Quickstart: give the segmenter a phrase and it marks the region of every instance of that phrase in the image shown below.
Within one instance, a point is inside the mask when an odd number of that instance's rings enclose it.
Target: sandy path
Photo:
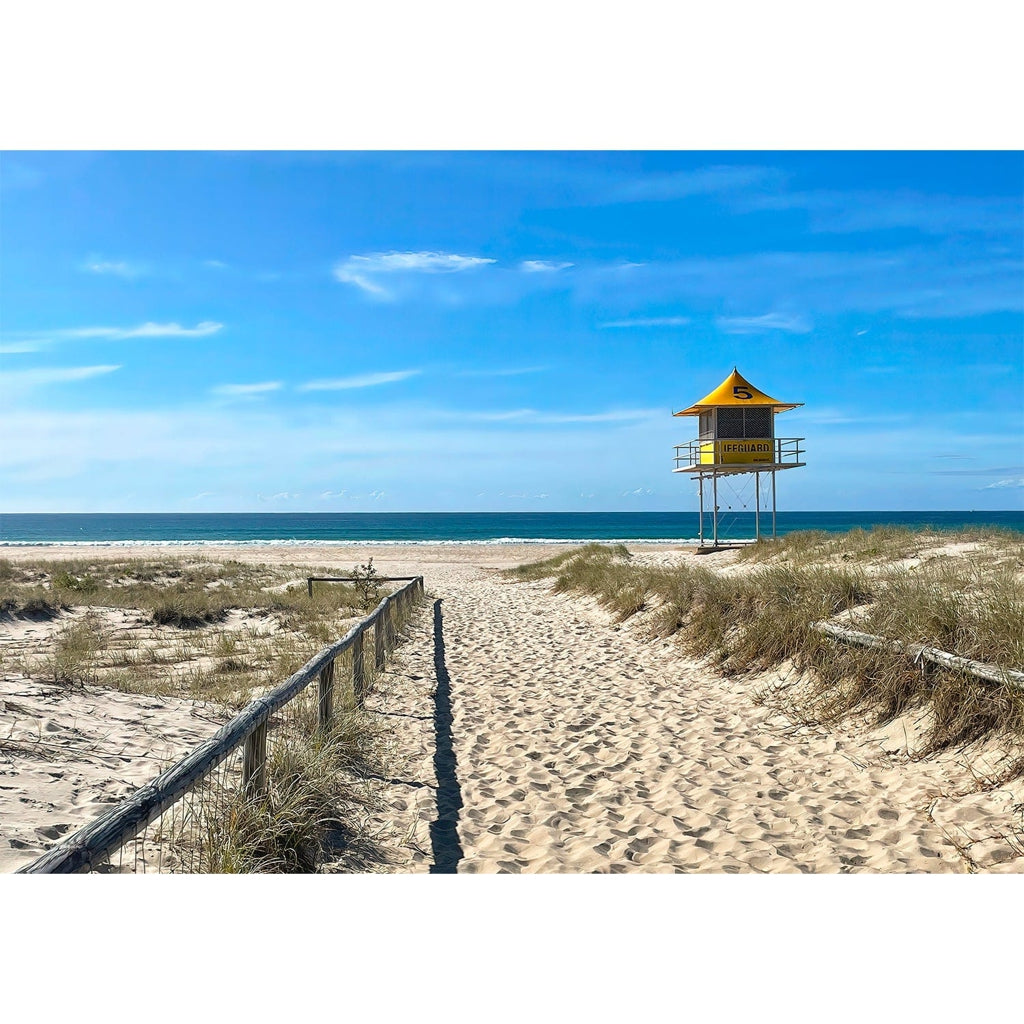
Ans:
[[[910,764],[894,761],[872,740],[806,727],[793,729],[751,700],[751,683],[728,681],[681,655],[670,643],[642,642],[581,600],[550,595],[547,583],[512,584],[489,572],[466,566],[433,592],[439,599],[445,664],[450,679],[454,765],[438,789],[444,808],[439,816],[426,783],[434,783],[428,750],[410,760],[409,787],[394,792],[413,835],[399,870],[454,869],[461,873],[526,872],[964,872],[968,864],[928,812],[955,790],[948,758]],[[438,703],[426,690],[435,682],[435,610],[430,610],[396,664],[391,699],[402,702],[407,714]],[[1002,842],[985,868],[1020,869]],[[987,811],[960,807],[959,815],[985,824]]]

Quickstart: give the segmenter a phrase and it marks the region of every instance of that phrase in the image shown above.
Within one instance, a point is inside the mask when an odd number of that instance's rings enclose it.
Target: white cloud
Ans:
[[[213,321],[203,321],[192,327],[186,327],[176,322],[160,323],[149,321],[134,327],[125,328],[104,326],[96,326],[27,332],[19,332],[23,338],[35,339],[70,340],[104,339],[111,340],[129,340],[139,338],[177,337],[204,337],[212,335],[223,329],[224,324]]]
[[[348,264],[369,273],[408,271],[435,273],[451,273],[472,269],[497,262],[494,259],[439,252],[390,252],[374,254],[350,256]]]
[[[111,275],[131,279],[144,275],[148,269],[145,265],[122,260],[104,260],[98,257],[91,257],[86,260],[81,269],[91,273],[103,275]]]
[[[580,423],[604,423],[633,422],[668,416],[663,409],[616,410],[593,414],[540,412],[530,408],[512,410],[487,412],[479,411],[459,411],[449,410],[434,412],[434,418],[444,420],[475,422],[492,422],[497,423],[515,421],[529,424],[558,425]]]
[[[647,175],[623,183],[614,190],[610,197],[613,201],[663,201],[731,191],[776,182],[781,178],[780,172],[767,167],[735,165],[713,165],[691,170]]]
[[[224,325],[213,321],[203,321],[192,328],[184,327],[176,322],[164,323],[147,322],[135,328],[111,330],[107,336],[117,340],[124,339],[161,337],[205,337],[216,333],[222,329]]]
[[[598,327],[605,328],[653,327],[672,326],[684,326],[691,322],[691,318],[683,316],[672,316],[668,317],[642,318],[625,319],[601,323]]]
[[[1024,488],[1024,477],[1011,478],[1000,480],[987,485],[980,489],[1009,488]]]
[[[121,365],[95,365],[97,366],[36,368],[3,372],[2,383],[12,389],[22,389],[58,383],[75,382],[110,373],[120,369]]]
[[[0,344],[0,355],[33,353],[39,351],[41,346],[31,342],[17,342],[8,344]]]
[[[282,383],[277,381],[248,384],[226,384],[216,386],[210,389],[213,394],[230,397],[240,397],[256,395],[278,390],[282,387]]]
[[[524,272],[532,273],[543,272],[556,272],[573,267],[574,264],[570,262],[557,262],[541,260],[526,260],[521,262],[520,267]]]
[[[664,409],[640,409],[636,410],[621,410],[590,414],[537,414],[536,422],[549,424],[624,422],[646,420],[658,417],[665,417],[669,414]]]
[[[393,298],[392,293],[375,280],[375,275],[392,275],[398,273],[450,274],[476,269],[496,262],[495,259],[432,251],[410,252],[390,252],[351,256],[334,268],[334,276],[341,282],[355,285],[369,294],[382,298]]]
[[[364,374],[343,378],[313,380],[298,386],[298,390],[303,391],[326,390],[343,390],[369,387],[401,381],[420,374],[422,370],[414,369],[400,371]]]
[[[769,330],[779,330],[792,333],[808,333],[812,328],[810,321],[798,314],[785,314],[774,312],[763,315],[743,317],[719,317],[716,321],[717,326],[726,333],[739,334],[746,334]]]
[[[210,259],[203,261],[203,265],[212,269],[227,269],[228,264],[222,261],[214,259]]]
[[[546,366],[531,366],[533,367],[488,369],[476,369],[459,371],[459,376],[487,377],[502,377],[523,375],[548,371],[550,367]]]

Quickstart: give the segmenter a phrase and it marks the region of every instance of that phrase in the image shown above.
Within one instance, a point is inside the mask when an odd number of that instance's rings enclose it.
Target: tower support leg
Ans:
[[[699,523],[698,527],[699,541],[699,546],[703,547],[704,504],[703,479],[703,475],[698,475],[699,493]]]
[[[717,473],[712,473],[713,491],[713,545],[716,549],[718,545],[718,511],[717,488]]]
[[[773,470],[771,474],[772,496],[772,534],[773,540],[776,536],[776,472]]]
[[[760,541],[759,511],[760,507],[759,472],[755,472],[755,540]]]

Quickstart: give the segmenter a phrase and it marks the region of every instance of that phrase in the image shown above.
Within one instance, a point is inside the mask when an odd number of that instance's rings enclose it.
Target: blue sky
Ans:
[[[1021,153],[721,152],[64,153],[6,152],[0,158],[0,511],[660,510],[696,508],[695,484],[671,472],[672,445],[691,439],[694,421],[670,416],[716,387],[735,366],[758,387],[780,400],[806,403],[777,420],[777,434],[806,437],[807,467],[779,477],[780,509],[1006,509],[1024,505],[1024,157]]]

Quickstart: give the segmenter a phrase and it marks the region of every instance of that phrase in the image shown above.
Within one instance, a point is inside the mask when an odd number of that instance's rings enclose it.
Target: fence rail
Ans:
[[[810,624],[812,628],[844,643],[905,654],[916,660],[920,659],[953,670],[960,671],[994,684],[1006,684],[1024,690],[1024,672],[1002,668],[998,666],[965,658],[925,645],[900,641],[861,632],[827,622],[817,622]]]
[[[313,576],[307,578],[307,591],[310,598],[313,596],[313,582],[351,582],[355,583],[367,581],[367,577],[359,577],[349,576],[343,577]],[[379,583],[390,582],[406,582],[421,578],[419,577],[386,577],[374,576],[372,580]]]
[[[356,624],[340,639],[318,653],[283,683],[250,704],[214,735],[166,771],[93,822],[73,834],[15,873],[72,873],[90,869],[143,832],[149,824],[184,797],[230,755],[243,747],[242,786],[248,797],[259,797],[266,785],[265,769],[268,726],[271,716],[306,690],[315,681],[320,682],[317,706],[320,728],[328,729],[332,721],[336,658],[351,650],[353,694],[358,705],[362,705],[367,684],[362,640],[367,629],[374,628],[374,665],[383,668],[386,652],[394,646],[395,613],[404,614],[424,591],[423,576],[405,578],[407,585],[382,599],[373,612]]]

